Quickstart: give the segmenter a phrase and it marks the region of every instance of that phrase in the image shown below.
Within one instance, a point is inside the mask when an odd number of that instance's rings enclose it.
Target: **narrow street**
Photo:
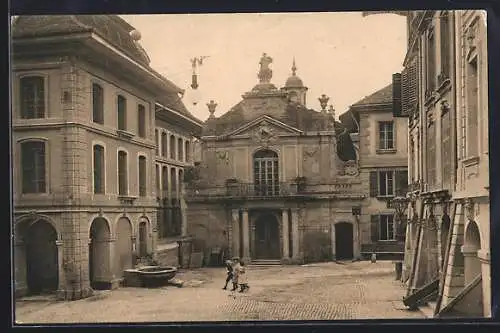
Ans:
[[[412,312],[405,309],[401,300],[405,290],[400,282],[394,280],[393,265],[389,262],[379,262],[375,264],[368,262],[357,262],[353,263],[324,263],[307,266],[249,267],[250,292],[242,294],[222,290],[225,274],[224,269],[207,268],[178,273],[178,277],[186,282],[182,289],[171,286],[158,289],[126,288],[103,292],[91,298],[72,302],[53,302],[36,299],[26,299],[16,302],[16,322],[20,324],[63,323],[90,323],[206,321],[283,320],[335,320],[358,319],[418,319],[423,317],[420,312]]]

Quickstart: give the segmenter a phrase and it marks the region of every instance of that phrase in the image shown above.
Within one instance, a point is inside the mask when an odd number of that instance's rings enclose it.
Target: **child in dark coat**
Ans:
[[[226,260],[225,264],[227,273],[227,275],[224,287],[222,289],[226,290],[229,282],[232,281],[233,277],[233,266],[231,261],[230,260]]]

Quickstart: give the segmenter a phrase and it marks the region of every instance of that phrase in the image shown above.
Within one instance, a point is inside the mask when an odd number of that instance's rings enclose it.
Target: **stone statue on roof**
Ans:
[[[271,77],[272,79],[272,70],[268,66],[272,63],[273,59],[265,53],[264,52],[259,62],[260,66],[260,70],[258,74],[258,77],[260,81],[260,83],[270,83]]]

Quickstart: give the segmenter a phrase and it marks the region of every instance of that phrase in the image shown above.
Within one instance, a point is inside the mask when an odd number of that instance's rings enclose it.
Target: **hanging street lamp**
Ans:
[[[392,208],[396,209],[395,210],[395,216],[397,224],[396,233],[396,238],[399,242],[404,240],[404,234],[403,229],[406,225],[406,221],[405,214],[408,204],[409,200],[405,197],[401,196],[397,196],[392,199],[391,204]]]

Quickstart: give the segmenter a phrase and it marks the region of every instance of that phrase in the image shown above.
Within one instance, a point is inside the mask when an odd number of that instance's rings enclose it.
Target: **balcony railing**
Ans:
[[[293,182],[279,182],[267,184],[245,183],[238,182],[236,183],[229,183],[225,185],[211,185],[205,184],[189,185],[185,185],[185,193],[187,198],[205,197],[216,198],[275,198],[291,196],[309,195],[327,193],[351,193],[358,190],[353,184],[312,184],[310,183],[304,184]]]

